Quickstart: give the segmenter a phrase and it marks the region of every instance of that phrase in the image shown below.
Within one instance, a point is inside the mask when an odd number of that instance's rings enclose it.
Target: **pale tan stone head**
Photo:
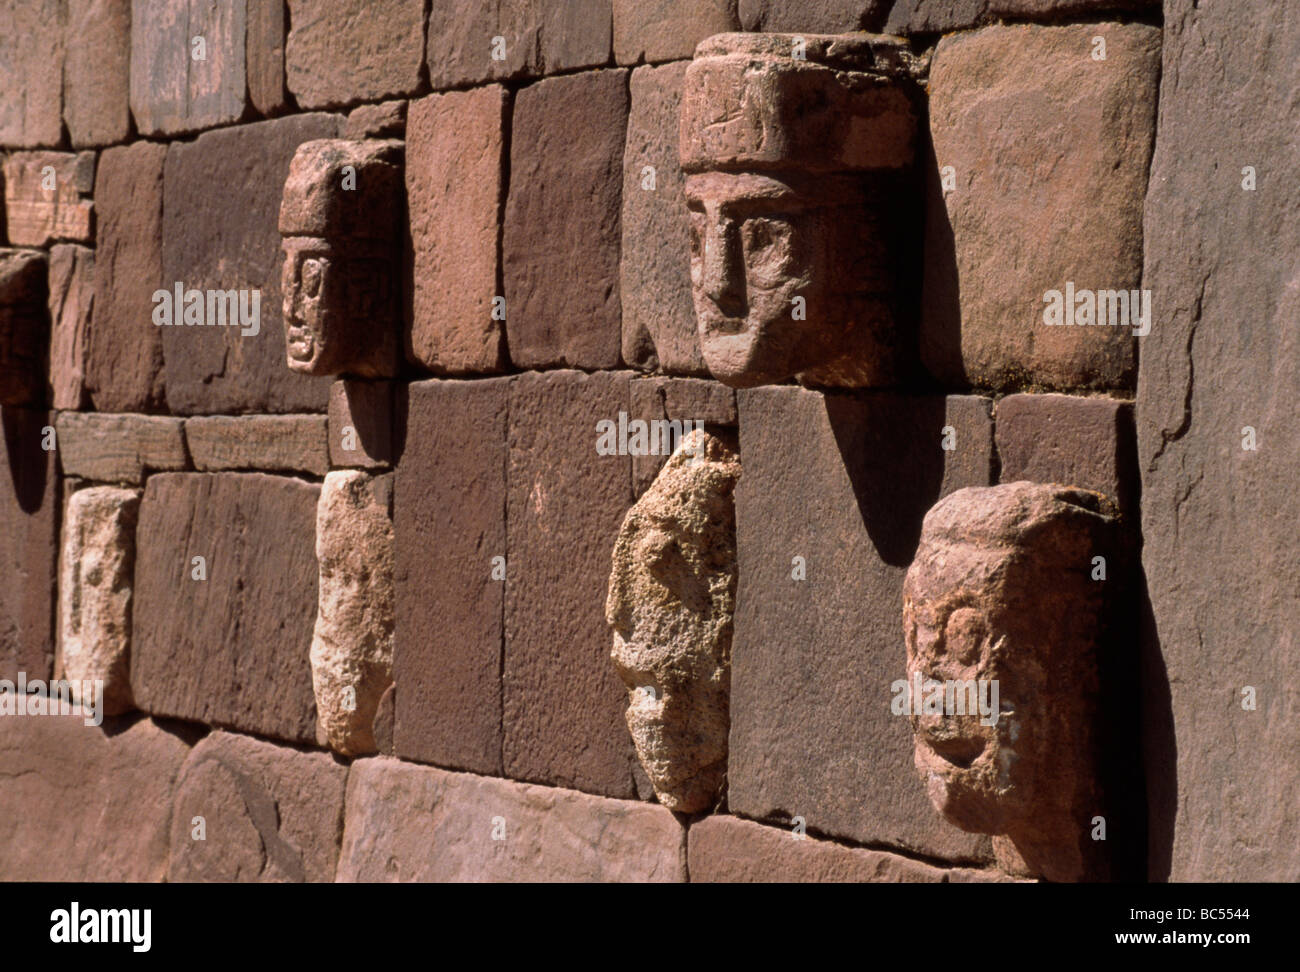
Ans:
[[[692,813],[715,806],[725,783],[729,718],[730,657],[736,578],[733,490],[741,472],[734,446],[706,430],[696,430],[687,436],[648,489],[627,514],[615,545],[605,615],[614,632],[611,656],[630,694],[626,718],[639,758],[662,804],[675,811]]]
[[[1108,581],[1094,578],[1094,557],[1104,557],[1114,572],[1119,549],[1118,521],[1112,504],[1100,494],[1063,486],[1023,482],[959,490],[940,501],[926,515],[916,556],[904,582],[903,614],[909,684],[921,677],[924,695],[938,701],[930,682],[954,685],[952,701],[911,716],[915,740],[915,762],[941,815],[965,831],[1009,836],[1032,871],[1056,880],[1078,880],[1094,873],[1089,821],[1101,810],[1097,743],[1099,642],[1107,633]],[[954,714],[955,707],[969,681],[996,685],[996,716],[973,714]]]
[[[866,386],[895,382],[902,354],[891,304],[895,278],[887,204],[914,155],[915,112],[902,81],[910,68],[906,45],[898,39],[864,35],[722,34],[702,42],[686,75],[681,115],[680,150],[690,222],[692,287],[702,354],[715,378],[736,387],[782,382],[795,375],[812,384]]]
[[[282,293],[288,367],[311,375],[342,374],[359,377],[387,377],[395,375],[400,291],[400,233],[404,220],[403,143],[389,140],[355,141],[330,139],[305,142],[296,151],[285,186],[279,220],[283,248]]]

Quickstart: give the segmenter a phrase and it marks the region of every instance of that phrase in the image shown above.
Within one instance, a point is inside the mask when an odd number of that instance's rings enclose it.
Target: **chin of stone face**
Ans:
[[[611,657],[630,695],[626,719],[639,759],[662,805],[688,814],[708,810],[718,804],[724,787],[729,723],[730,653],[737,572],[733,491],[742,469],[733,437],[699,428],[685,436],[656,479],[627,514],[615,544],[605,616],[614,633]]]

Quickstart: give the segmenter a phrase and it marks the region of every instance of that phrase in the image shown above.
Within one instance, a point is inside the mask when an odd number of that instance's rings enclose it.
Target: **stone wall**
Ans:
[[[491,4],[395,0],[132,0],[0,0],[0,365],[6,474],[0,478],[0,862],[2,880],[993,881],[1091,876],[1152,880],[1294,880],[1300,705],[1285,675],[1300,651],[1300,507],[1284,473],[1297,454],[1300,278],[1286,257],[1300,242],[1300,155],[1294,137],[1300,27],[1277,0],[1247,6],[1140,0],[506,0]],[[907,675],[903,591],[931,507],[961,490],[1026,481],[1103,493],[1125,539],[1108,562],[1110,626],[1096,648],[1097,685],[1085,690],[1096,763],[1067,763],[1104,792],[1102,871],[1065,873],[1027,861],[997,827],[963,831],[937,810],[890,686]],[[800,370],[799,381],[718,381],[701,349],[693,284],[684,123],[725,98],[688,70],[700,41],[729,32],[786,36],[883,32],[902,39],[872,42],[894,93],[896,168],[866,208],[888,251],[873,264],[894,330],[889,372]],[[597,448],[601,422],[698,420],[743,470],[717,495],[734,516],[722,641],[729,703],[722,785],[702,809],[674,813],[626,712],[642,690],[612,659],[611,563],[630,508],[668,517],[666,456]],[[283,260],[295,240],[393,271],[334,271],[371,302],[337,311]],[[294,354],[308,299],[369,356],[330,366]],[[345,161],[363,181],[389,167],[388,196],[349,217]],[[1100,290],[1134,295],[1131,319],[1100,326]],[[225,325],[196,321],[234,291]],[[831,341],[815,313],[798,342]],[[62,682],[72,683],[72,711],[54,715]],[[370,247],[391,218],[391,252]],[[1022,595],[1054,603],[1049,583]]]

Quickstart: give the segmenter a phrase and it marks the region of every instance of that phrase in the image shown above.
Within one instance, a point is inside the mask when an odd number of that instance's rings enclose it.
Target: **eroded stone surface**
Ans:
[[[803,31],[837,33],[850,31],[879,29],[894,0],[738,0],[738,12],[742,30],[750,31]]]
[[[311,649],[311,661],[318,722],[332,748],[349,756],[377,751],[372,726],[381,695],[392,682],[394,614],[394,560],[391,510],[392,476],[375,477],[361,471],[336,471],[326,475],[317,508],[316,551],[319,568],[319,603]]]
[[[730,660],[736,578],[734,489],[741,470],[734,443],[700,429],[685,437],[648,490],[627,513],[615,544],[605,616],[615,635],[611,656],[628,692],[627,722],[640,760],[662,805],[680,813],[708,810],[718,802],[726,776],[727,733],[729,728]]]
[[[265,116],[278,114],[287,107],[285,80],[285,41],[287,8],[283,0],[246,0],[247,35],[246,54],[249,99],[256,110]]]
[[[65,57],[64,0],[5,0],[0,5],[0,89],[8,94],[0,103],[0,145],[25,148],[57,145],[62,137],[63,77]]]
[[[327,437],[328,417],[321,415],[253,415],[196,417],[185,420],[185,437],[194,468],[200,471],[255,470],[302,472],[324,477],[330,467]]]
[[[699,42],[712,35],[737,29],[739,25],[733,0],[613,0],[613,45],[616,62],[620,64],[634,64],[640,61],[653,62],[689,58]]]
[[[942,500],[926,514],[916,556],[903,585],[903,627],[907,645],[908,711],[916,738],[915,762],[932,802],[945,818],[969,832],[1007,835],[1031,871],[1054,881],[1104,879],[1108,874],[1104,843],[1091,839],[1092,817],[1107,814],[1100,787],[1098,647],[1107,634],[1108,579],[1093,577],[1093,557],[1118,562],[1119,540],[1115,507],[1102,495],[1064,486],[1017,482],[994,487],[961,489]]]
[[[336,381],[331,388],[328,423],[330,465],[337,467],[381,468],[393,461],[393,434],[394,383],[386,381],[365,381],[348,379]]]
[[[93,704],[93,700],[79,697],[82,682],[103,681],[103,712],[114,716],[132,708],[129,673],[135,557],[135,537],[141,491],[107,486],[74,491],[65,503],[59,589],[59,647],[62,675],[72,683],[74,701]]]
[[[423,28],[424,6],[420,0],[290,0],[285,64],[288,87],[302,108],[316,108],[381,99],[414,92],[419,86],[423,56]],[[483,39],[485,58],[488,39]]]
[[[51,328],[49,374],[52,393],[52,406],[57,409],[79,409],[85,404],[87,397],[84,385],[87,360],[87,341],[91,325],[94,294],[94,249],[74,244],[62,244],[52,247],[49,259],[49,305]]]
[[[63,79],[64,117],[73,147],[106,145],[125,140],[129,132],[130,5],[122,0],[67,0],[66,56]]]
[[[351,139],[388,138],[403,139],[405,131],[408,104],[407,100],[395,100],[369,105],[361,105],[350,112],[341,133],[342,137]]]
[[[189,465],[181,419],[162,416],[68,412],[60,412],[57,418],[58,457],[64,476],[73,476],[96,482],[140,484],[147,471],[180,471]]]
[[[93,222],[94,204],[89,197],[94,187],[95,152],[26,152],[9,155],[4,161],[4,190],[8,241],[19,246],[45,247],[55,240],[63,240],[88,243],[93,241]]]
[[[0,404],[11,406],[38,406],[45,403],[49,327],[47,300],[47,263],[45,254],[41,252],[0,248]]]

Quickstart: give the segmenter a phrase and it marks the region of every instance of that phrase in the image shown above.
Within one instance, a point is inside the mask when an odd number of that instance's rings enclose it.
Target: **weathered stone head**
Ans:
[[[1120,551],[1118,520],[1112,504],[1100,494],[1063,486],[1023,482],[958,490],[936,504],[925,516],[918,551],[905,579],[903,609],[909,683],[921,682],[924,696],[938,701],[932,681],[954,686],[951,702],[933,706],[912,702],[915,760],[935,806],[947,820],[966,831],[1008,836],[1032,872],[1056,881],[1095,878],[1104,856],[1091,837],[1093,816],[1102,813],[1097,744],[1099,645],[1108,632],[1108,581],[1099,579],[1094,557],[1104,557],[1114,572]],[[971,679],[977,692],[996,681],[997,712],[992,718],[970,713]]]
[[[686,437],[647,490],[627,514],[615,545],[605,618],[614,630],[613,660],[630,694],[626,718],[639,758],[662,804],[672,810],[689,813],[714,807],[725,782],[729,723],[730,654],[736,580],[734,503],[733,492],[741,470],[735,448],[707,430],[696,430]]]
[[[357,377],[390,377],[396,373],[398,324],[400,316],[400,240],[404,221],[403,142],[388,140],[355,141],[330,139],[305,142],[297,148],[285,186],[278,220],[284,253],[282,288],[288,366],[295,371],[315,375],[345,374]]]
[[[36,405],[43,403],[45,397],[47,356],[50,329],[47,302],[47,262],[44,254],[36,251],[0,249],[0,404],[15,406]]]
[[[690,222],[692,287],[702,354],[714,376],[735,388],[781,382],[797,374],[807,384],[869,387],[896,382],[901,361],[900,337],[892,308],[897,252],[894,218],[902,175],[913,162],[916,114],[905,86],[912,60],[903,40],[872,35],[720,34],[701,43],[686,74],[681,113],[680,150]]]

